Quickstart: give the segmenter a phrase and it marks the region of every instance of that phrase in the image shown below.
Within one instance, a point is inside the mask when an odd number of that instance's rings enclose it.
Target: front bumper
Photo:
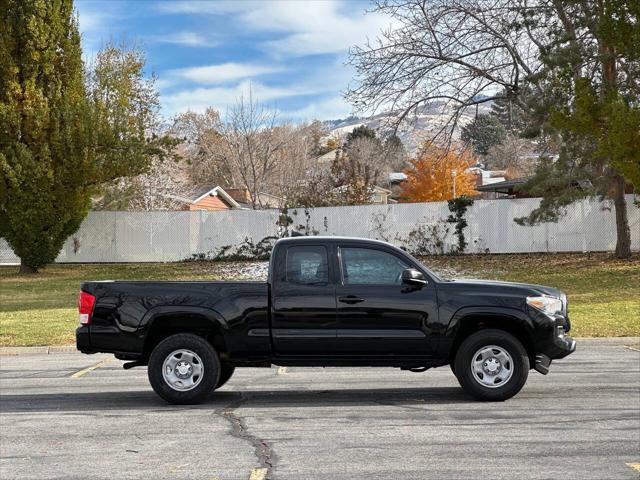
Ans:
[[[571,337],[565,334],[566,329],[569,324],[568,318],[562,315],[558,314],[554,317],[553,325],[548,337],[538,345],[535,361],[534,369],[545,375],[549,372],[549,368],[553,359],[560,359],[565,357],[574,352],[576,348],[576,341]]]

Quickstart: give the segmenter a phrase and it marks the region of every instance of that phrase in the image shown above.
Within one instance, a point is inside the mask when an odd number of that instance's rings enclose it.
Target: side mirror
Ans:
[[[403,284],[415,286],[423,286],[428,283],[425,277],[421,272],[417,270],[412,268],[408,268],[403,271],[401,279]]]

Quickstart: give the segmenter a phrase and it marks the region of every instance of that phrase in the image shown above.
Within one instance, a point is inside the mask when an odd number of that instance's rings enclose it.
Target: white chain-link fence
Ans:
[[[90,212],[78,231],[68,239],[58,257],[56,262],[125,262],[178,261],[198,255],[214,256],[224,246],[238,246],[248,239],[256,243],[265,238],[284,234],[280,210],[234,210],[222,212],[165,212]],[[527,214],[538,205],[539,199],[477,200],[466,215],[468,226],[465,230],[467,253],[508,253],[613,251],[616,243],[615,212],[610,202],[582,201],[571,205],[559,223],[548,223],[533,227],[518,226],[513,219]],[[451,251],[457,241],[453,232],[455,226],[445,221],[450,213],[445,202],[335,207],[289,210],[288,214],[292,221],[288,228],[310,234],[351,236],[386,240],[419,253],[442,253]],[[640,251],[640,209],[634,205],[632,194],[627,199],[633,251]],[[0,238],[0,264],[17,263],[18,259],[4,240]]]

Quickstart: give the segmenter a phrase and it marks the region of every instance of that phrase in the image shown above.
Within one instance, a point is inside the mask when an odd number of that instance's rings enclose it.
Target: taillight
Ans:
[[[95,296],[92,295],[83,291],[79,292],[78,302],[79,320],[81,324],[86,325],[90,323],[93,310],[95,302]]]

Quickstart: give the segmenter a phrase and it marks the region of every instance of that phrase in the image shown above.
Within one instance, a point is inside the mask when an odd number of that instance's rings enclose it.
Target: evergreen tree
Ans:
[[[162,155],[171,142],[149,134],[154,110],[153,95],[141,79],[142,64],[111,48],[99,55],[96,69],[89,77],[89,91],[86,86],[80,39],[72,0],[0,0],[0,15],[3,27],[0,31],[0,183],[0,232],[21,260],[21,272],[30,273],[55,259],[67,237],[78,229],[90,206],[90,198],[100,184],[112,179],[144,171],[153,155]]]
[[[624,185],[628,182],[640,189],[640,85],[637,80],[640,74],[640,3],[620,0],[606,0],[596,3],[590,0],[574,0],[563,3],[556,23],[547,22],[552,41],[541,57],[543,68],[537,75],[545,86],[545,94],[539,100],[538,111],[551,112],[542,117],[541,129],[559,138],[560,151],[558,160],[541,161],[534,177],[524,188],[544,198],[539,206],[529,216],[515,220],[522,224],[533,224],[543,221],[556,221],[562,214],[564,207],[581,198],[595,196],[612,200],[615,207],[617,234],[616,255],[620,258],[629,258],[631,254],[631,242]]]
[[[367,138],[372,140],[376,139],[378,141],[375,130],[371,129],[365,125],[360,125],[354,129],[347,135],[346,140],[347,145],[359,138]]]
[[[505,128],[499,119],[495,116],[487,114],[478,114],[472,122],[462,128],[461,135],[461,139],[466,143],[471,145],[476,154],[486,156],[490,148],[501,143],[504,139],[506,135]]]
[[[502,96],[494,100],[491,106],[491,110],[490,115],[498,120],[506,132],[519,136],[527,136],[525,132],[528,126],[526,113],[521,106],[527,99],[527,94],[523,92],[519,92],[517,101],[508,91],[505,91]]]
[[[0,11],[3,27],[0,33],[0,165],[4,195],[0,212],[0,232],[21,259],[21,272],[28,273],[55,259],[65,239],[78,228],[90,206],[85,177],[89,160],[87,153],[90,149],[90,107],[86,95],[79,32],[71,0],[0,0]]]

